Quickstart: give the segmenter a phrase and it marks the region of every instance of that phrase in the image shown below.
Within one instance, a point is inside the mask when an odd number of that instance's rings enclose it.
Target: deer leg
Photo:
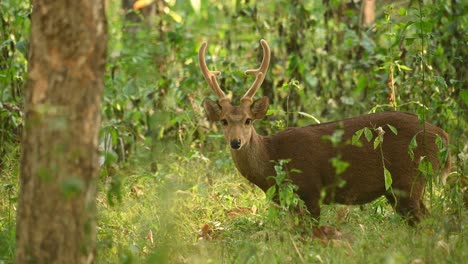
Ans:
[[[320,219],[320,215],[321,211],[319,201],[317,200],[307,200],[309,201],[305,201],[306,206],[313,219],[314,219],[317,225],[319,224]]]
[[[405,199],[401,199],[400,202],[401,203],[399,208],[397,208],[397,211],[407,219],[408,223],[412,226],[413,226],[420,222],[424,218],[424,214],[421,210],[420,205],[421,204],[419,200]]]
[[[391,194],[387,194],[386,197],[396,212],[406,219],[411,226],[413,226],[420,222],[428,212],[421,199],[417,199],[414,196],[410,197],[396,197]]]
[[[429,210],[427,208],[424,204],[421,198],[420,202],[420,206],[421,212],[423,215],[424,216],[429,216],[430,214]]]

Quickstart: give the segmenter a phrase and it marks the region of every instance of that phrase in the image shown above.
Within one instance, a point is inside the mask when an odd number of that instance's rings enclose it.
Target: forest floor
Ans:
[[[99,216],[98,233],[98,263],[462,263],[468,259],[467,227],[468,221],[466,209],[455,205],[449,197],[452,192],[439,186],[426,195],[426,202],[432,214],[416,227],[409,227],[382,198],[363,206],[326,205],[322,207],[321,229],[314,229],[307,215],[289,212],[271,216],[271,205],[264,193],[242,177],[233,166],[227,153],[219,152],[207,157],[196,151],[184,155],[170,154],[158,163],[158,171],[152,172],[142,164],[116,171],[121,178],[120,202],[110,207],[104,185],[98,199]]]

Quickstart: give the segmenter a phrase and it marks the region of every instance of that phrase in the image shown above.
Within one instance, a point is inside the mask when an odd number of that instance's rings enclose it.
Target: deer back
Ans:
[[[427,122],[423,125],[419,123],[417,116],[400,112],[385,112],[375,114],[365,115],[340,121],[289,129],[272,136],[268,137],[270,158],[274,160],[290,160],[287,166],[289,171],[297,171],[290,174],[292,181],[300,187],[300,192],[307,194],[319,192],[324,186],[336,186],[335,201],[343,203],[366,203],[385,193],[384,172],[384,165],[392,173],[394,186],[405,186],[414,184],[414,176],[417,172],[420,159],[424,156],[430,161],[435,171],[442,169],[437,155],[439,150],[435,142],[437,134],[448,144],[448,136],[443,130]],[[384,131],[382,146],[374,147],[374,140],[368,142],[363,135],[360,140],[360,146],[353,145],[351,141],[356,132],[365,127],[371,128],[375,139],[379,127]],[[350,165],[342,174],[337,175],[336,169],[331,163],[336,157]],[[325,136],[331,136],[336,130],[344,130],[339,144],[335,146]],[[410,157],[409,150],[410,142],[415,135],[419,146],[414,149],[414,157]],[[397,131],[396,135],[391,131],[388,125],[395,127]],[[341,182],[343,187],[338,188]]]

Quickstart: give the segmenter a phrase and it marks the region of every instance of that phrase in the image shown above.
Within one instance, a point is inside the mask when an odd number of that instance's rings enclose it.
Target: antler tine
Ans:
[[[250,69],[245,72],[245,74],[250,75],[255,75],[255,81],[243,97],[242,99],[247,98],[251,99],[255,94],[263,82],[265,78],[269,65],[270,61],[270,49],[268,43],[263,39],[261,39],[260,44],[262,45],[263,51],[263,57],[261,66],[257,69]]]
[[[219,98],[220,99],[222,99],[226,97],[225,93],[222,91],[217,81],[216,76],[220,74],[220,72],[218,71],[210,71],[207,66],[206,64],[205,57],[205,52],[207,45],[207,41],[203,42],[199,50],[199,63],[203,74],[206,81]]]

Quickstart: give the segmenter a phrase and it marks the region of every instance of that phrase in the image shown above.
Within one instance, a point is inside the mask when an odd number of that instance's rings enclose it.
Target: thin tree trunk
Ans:
[[[376,5],[375,0],[364,0],[362,1],[361,12],[361,25],[364,27],[370,27],[374,24],[375,20],[375,7],[376,9],[375,3]]]
[[[91,263],[94,259],[96,228],[95,196],[98,173],[98,135],[100,124],[100,105],[105,67],[107,27],[103,0],[46,1],[42,0],[33,0],[28,77],[25,93],[25,127],[23,133],[21,171],[21,186],[17,222],[16,263]]]

